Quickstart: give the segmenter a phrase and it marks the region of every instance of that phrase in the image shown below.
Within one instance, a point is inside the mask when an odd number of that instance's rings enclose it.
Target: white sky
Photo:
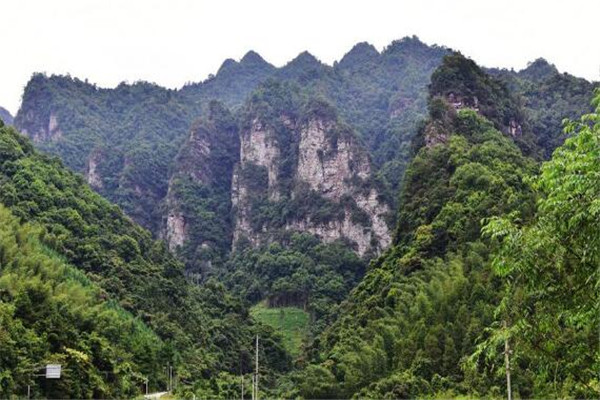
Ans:
[[[483,65],[521,69],[530,61],[541,56],[556,64],[559,69],[592,80],[600,80],[600,43],[598,36],[600,0],[494,0],[371,0],[365,1],[343,0],[195,0],[0,0],[0,47],[2,51],[0,71],[0,104],[13,113],[17,111],[24,86],[33,72],[67,73],[105,87],[113,87],[122,81],[148,80],[172,88],[179,87],[189,81],[200,81],[216,71],[225,58],[239,59],[249,50],[255,50],[274,65],[281,66],[305,49],[328,64],[340,59],[357,41],[369,41],[380,50],[393,40],[415,34],[426,43],[443,45],[459,50]]]

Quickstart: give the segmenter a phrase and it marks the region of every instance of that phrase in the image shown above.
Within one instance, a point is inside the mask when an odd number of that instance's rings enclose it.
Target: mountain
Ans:
[[[339,176],[329,175],[319,182],[303,179],[317,191],[330,190],[316,187],[335,184],[334,193],[322,197],[296,198],[296,202],[304,201],[303,217],[294,219],[284,215],[269,217],[288,224],[287,230],[306,229],[328,241],[351,236],[359,254],[383,248],[389,241],[390,210],[395,207],[395,191],[409,155],[409,144],[415,131],[415,122],[424,114],[426,86],[431,72],[447,50],[425,45],[413,37],[392,43],[381,55],[367,45],[367,57],[356,56],[361,47],[353,49],[336,67],[326,66],[306,51],[278,70],[254,52],[247,53],[240,61],[226,60],[216,75],[201,83],[187,85],[178,91],[167,90],[149,83],[120,84],[116,89],[101,89],[82,81],[68,77],[36,75],[28,83],[15,124],[44,151],[57,155],[72,169],[85,174],[88,184],[105,197],[121,206],[126,214],[158,236],[167,239],[172,250],[178,248],[191,274],[205,273],[223,263],[243,230],[246,237],[253,237],[243,213],[251,212],[248,201],[231,193],[230,179],[237,185],[239,176],[227,171],[235,157],[236,172],[247,167],[247,156],[261,151],[250,128],[238,126],[252,117],[242,114],[252,107],[252,92],[270,79],[298,83],[297,97],[323,98],[338,115],[326,126],[301,133],[301,127],[290,128],[284,143],[272,147],[271,151],[283,153],[282,161],[294,164],[300,134],[323,136],[302,143],[303,156],[311,159],[299,166],[277,166],[280,161],[273,159],[268,168],[298,169],[285,174],[303,176],[316,172],[318,153],[303,151],[309,146],[321,146],[326,129],[354,131],[339,143],[345,149],[322,168],[329,169],[345,164],[346,172]],[[232,115],[230,124],[238,124],[236,134],[217,126],[200,130],[213,118],[210,99],[218,100]],[[379,182],[376,192],[366,192],[358,207],[344,200],[358,189],[345,182],[355,177]],[[345,218],[334,220],[329,216],[310,215],[327,206],[332,208],[343,199],[346,203]],[[222,170],[216,171],[217,182],[208,183],[198,171],[210,171],[221,154],[227,160]],[[201,147],[212,141],[213,155],[203,158]],[[272,205],[262,207],[264,212],[289,212]],[[348,207],[354,207],[353,220],[362,219],[362,225],[351,221]],[[263,124],[279,124],[270,115]],[[260,229],[282,230],[271,223]],[[288,188],[283,200],[291,197],[292,189]],[[267,161],[257,159],[250,162],[266,165]],[[274,231],[265,236],[275,237],[280,234]],[[338,152],[332,147],[327,152]],[[349,171],[355,167],[362,171]]]
[[[239,374],[250,373],[253,335],[260,333],[261,385],[266,397],[343,398],[500,397],[504,391],[503,346],[512,346],[513,389],[517,397],[595,397],[597,354],[597,337],[593,335],[595,294],[595,195],[596,113],[561,132],[561,120],[594,111],[589,102],[598,84],[558,73],[555,67],[540,58],[520,72],[483,68],[457,52],[409,37],[392,43],[380,52],[368,43],[359,43],[331,67],[306,51],[279,69],[251,51],[238,61],[227,59],[213,77],[172,91],[144,81],[104,90],[72,77],[33,75],[14,123],[32,139],[33,145],[8,127],[2,127],[0,201],[7,208],[8,238],[37,226],[41,245],[33,253],[55,252],[68,270],[82,270],[92,286],[83,303],[102,310],[105,298],[115,303],[120,315],[114,323],[146,329],[149,335],[114,343],[115,350],[130,358],[135,376],[149,376],[164,359],[175,365],[182,382],[178,396],[239,397]],[[82,370],[103,382],[102,396],[134,394],[133,379],[119,375],[120,384],[109,387],[117,375],[97,378],[98,365]],[[46,326],[34,326],[32,317],[9,310],[13,339],[24,329],[39,337],[50,334]],[[75,334],[110,337],[103,324],[78,325],[72,317]],[[97,358],[82,342],[67,337],[59,344]],[[138,349],[125,349],[128,340],[144,342],[150,357],[140,360]],[[68,386],[54,396],[76,393],[90,397],[85,387]],[[66,357],[61,349],[44,349],[46,356]],[[19,290],[9,300],[17,311]],[[25,267],[18,270],[25,281],[31,272]],[[155,387],[162,383],[158,374],[150,379]],[[24,377],[14,376],[21,391]],[[71,282],[66,275],[55,280]]]
[[[249,51],[239,62],[229,59],[223,62],[216,75],[210,77],[206,80],[200,83],[194,83],[186,85],[179,91],[184,103],[190,105],[194,106],[197,112],[201,112],[201,108],[210,100],[218,100],[224,103],[228,107],[239,107],[243,102],[251,91],[255,89],[259,84],[276,72],[276,68],[264,60],[260,55],[253,51]]]
[[[0,106],[0,120],[1,120],[7,125],[12,125],[13,123],[13,118],[9,111],[4,108]]]
[[[398,222],[393,245],[380,257],[373,262],[362,280],[340,307],[339,318],[318,337],[307,352],[313,357],[304,370],[290,376],[292,390],[283,392],[285,396],[300,395],[307,398],[412,398],[424,396],[449,397],[468,395],[479,397],[495,396],[505,384],[503,375],[495,373],[505,360],[498,348],[505,343],[495,315],[503,310],[501,300],[505,286],[493,266],[495,242],[490,236],[481,236],[481,230],[488,217],[507,214],[513,221],[531,221],[535,213],[536,195],[526,179],[537,172],[536,152],[519,140],[530,129],[522,118],[523,111],[504,83],[488,75],[473,62],[456,53],[445,57],[443,63],[433,74],[429,97],[429,119],[415,139],[416,153],[407,170],[400,198]],[[513,391],[524,397],[551,396],[562,391],[590,395],[595,390],[576,382],[572,370],[566,369],[558,390],[554,379],[537,374],[539,351],[517,352],[519,361],[512,363]],[[597,337],[589,332],[571,340],[571,347],[584,343],[592,347]],[[487,356],[482,353],[482,342],[489,338],[486,327],[498,331]],[[585,371],[593,370],[594,357],[587,358],[580,354],[577,360]],[[524,124],[518,132],[510,128]]]
[[[209,397],[217,396],[216,383],[238,378],[237,373],[250,371],[253,336],[260,333],[263,366],[272,378],[289,367],[289,358],[269,329],[254,322],[241,302],[229,294],[221,284],[211,280],[202,286],[191,284],[184,275],[184,267],[168,251],[163,242],[153,241],[150,233],[137,225],[120,210],[90,189],[81,176],[70,171],[56,158],[51,158],[35,151],[31,142],[10,127],[0,126],[0,216],[3,228],[0,276],[2,316],[11,324],[7,326],[3,323],[0,332],[16,339],[22,333],[27,335],[24,345],[2,341],[2,366],[11,366],[3,377],[2,394],[25,393],[27,384],[32,383],[34,393],[46,397],[90,397],[131,395],[137,393],[147,377],[151,388],[165,387],[163,366],[170,363],[179,379],[194,382],[197,390]],[[70,366],[67,378],[56,384],[45,384],[42,380],[31,381],[27,370],[36,365],[44,365],[51,360]]]
[[[208,114],[193,125],[189,136],[177,155],[170,180],[167,195],[163,236],[172,251],[177,251],[187,262],[188,272],[198,277],[202,276],[211,271],[213,263],[223,263],[230,251],[233,237],[233,228],[231,192],[234,167],[239,160],[240,144],[238,126],[232,113],[220,103],[212,101],[209,106]]]
[[[231,114],[221,103],[211,102],[209,115],[195,124],[176,161],[177,170],[170,182],[166,206],[167,217],[165,235],[170,248],[186,261],[188,275],[199,281],[214,274],[231,289],[252,304],[264,302],[272,306],[297,306],[311,313],[314,334],[333,316],[333,309],[347,294],[364,273],[367,258],[382,251],[391,241],[390,218],[390,200],[383,195],[382,184],[376,180],[368,154],[354,131],[340,119],[335,108],[324,100],[304,96],[296,85],[270,81],[259,87],[240,111],[238,125]],[[263,269],[259,266],[271,258],[285,260],[279,269]],[[324,284],[323,277],[327,276],[337,285]]]
[[[566,73],[560,74],[555,66],[540,58],[529,64],[528,67],[519,72],[504,70],[493,69],[488,72],[502,79],[516,96],[520,97],[532,130],[536,136],[536,145],[542,149],[542,157],[546,159],[550,157],[554,149],[563,143],[567,136],[556,134],[556,127],[561,126],[564,118],[575,118],[580,115],[594,111],[589,102],[596,89],[600,86],[598,82],[590,82],[584,79],[575,77]]]
[[[343,238],[350,240],[360,256],[371,249],[375,254],[390,243],[390,235],[386,220],[389,208],[375,182],[368,154],[351,128],[340,120],[334,108],[324,101],[310,98],[303,104],[298,92],[274,82],[254,94],[243,111],[240,147],[240,159],[233,176],[232,202],[235,210],[234,247],[243,239],[255,246],[269,237],[278,237],[286,231],[310,232],[328,242]]]

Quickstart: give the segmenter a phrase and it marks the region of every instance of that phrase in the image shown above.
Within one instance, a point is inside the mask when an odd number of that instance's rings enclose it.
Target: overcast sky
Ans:
[[[174,89],[189,81],[199,81],[214,73],[226,58],[240,59],[248,50],[255,50],[271,63],[281,66],[305,49],[327,64],[339,59],[357,42],[368,41],[380,50],[393,40],[415,34],[426,43],[443,45],[459,50],[483,65],[520,69],[537,57],[543,57],[556,64],[559,69],[591,80],[600,80],[600,43],[598,36],[600,0],[543,0],[416,0],[412,1],[370,0],[366,1],[300,0],[194,0],[0,0],[0,46],[2,53],[0,72],[0,104],[13,113],[17,111],[24,86],[33,72],[69,74],[105,87],[113,87],[122,81],[148,80]]]

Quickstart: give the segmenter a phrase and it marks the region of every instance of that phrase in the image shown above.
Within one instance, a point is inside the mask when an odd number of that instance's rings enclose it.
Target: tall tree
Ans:
[[[498,317],[508,323],[509,329],[501,329],[499,321],[496,330],[486,343],[489,356],[494,356],[502,341],[509,340],[513,344],[515,361],[529,364],[529,371],[535,371],[536,393],[543,396],[562,397],[568,395],[587,398],[600,396],[600,353],[599,349],[600,305],[598,294],[600,286],[600,90],[594,100],[595,112],[581,116],[580,121],[566,121],[565,133],[574,135],[554,152],[553,158],[542,166],[541,174],[530,181],[539,195],[536,218],[530,223],[522,226],[511,216],[492,218],[484,229],[484,233],[502,242],[493,263],[496,273],[506,280],[506,291],[498,312]]]

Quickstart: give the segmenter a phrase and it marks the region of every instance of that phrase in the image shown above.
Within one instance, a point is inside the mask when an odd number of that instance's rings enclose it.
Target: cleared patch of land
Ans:
[[[309,314],[300,308],[294,307],[289,307],[269,308],[262,302],[251,307],[251,315],[257,320],[272,327],[281,334],[285,348],[289,351],[292,356],[299,356],[302,343],[306,335],[309,319]]]

